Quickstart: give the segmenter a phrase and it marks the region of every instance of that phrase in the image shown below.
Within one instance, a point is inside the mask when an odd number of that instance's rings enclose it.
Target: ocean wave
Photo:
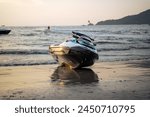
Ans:
[[[20,55],[25,55],[38,54],[49,54],[49,51],[47,50],[0,50],[0,54],[7,54]]]
[[[128,46],[130,47],[122,48],[97,48],[98,53],[99,52],[104,51],[123,51],[135,49],[135,50],[138,49],[150,49],[150,47],[144,47],[132,46]]]
[[[93,43],[98,44],[127,44],[123,42],[118,42],[108,41],[98,41]]]
[[[97,50],[98,52],[105,51],[119,51],[130,50],[130,48],[98,48]]]
[[[53,61],[51,62],[43,62],[29,63],[0,63],[0,67],[11,66],[27,66],[40,65],[47,65],[51,64],[49,65],[53,64],[57,64],[57,62]]]
[[[150,43],[150,38],[142,41],[145,43],[149,43],[148,44]]]
[[[36,33],[30,33],[26,34],[20,34],[23,36],[36,36],[38,34]]]
[[[141,57],[140,59],[140,57],[134,58],[136,57],[128,58],[127,57],[121,58],[113,58],[109,57],[111,58],[103,58],[98,60],[98,62],[111,62],[122,61],[126,62],[127,61],[131,61],[135,60],[133,61],[138,60],[144,60],[142,61],[146,60],[150,60],[149,57],[144,57],[146,58]]]
[[[150,60],[149,56],[135,56],[137,57],[133,56],[128,57],[126,56],[107,56],[104,55],[100,57],[100,59],[96,62],[110,62],[121,61],[125,61],[140,60]],[[15,66],[26,66],[41,65],[50,65],[59,64],[55,61],[48,61],[42,62],[36,61],[38,62],[29,62],[15,63],[0,63],[0,67]]]
[[[104,29],[92,30],[93,29],[89,30],[84,29],[80,30],[74,30],[76,31],[84,33],[91,33],[104,34],[121,34],[126,35],[124,34],[136,35],[140,35],[147,34],[150,32],[147,30],[136,30],[138,31],[134,30],[136,31],[126,30],[102,30]]]

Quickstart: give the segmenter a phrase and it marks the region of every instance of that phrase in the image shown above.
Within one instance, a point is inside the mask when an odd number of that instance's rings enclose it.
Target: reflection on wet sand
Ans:
[[[51,81],[54,83],[55,82],[59,84],[67,85],[70,84],[76,84],[78,83],[83,84],[87,83],[98,82],[98,75],[92,70],[88,68],[77,69],[73,70],[75,69],[71,69],[67,67],[63,67],[59,66],[59,68],[58,66],[54,72],[51,77]]]

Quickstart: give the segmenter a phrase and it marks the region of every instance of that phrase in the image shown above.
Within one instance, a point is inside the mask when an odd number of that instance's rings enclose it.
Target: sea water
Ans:
[[[34,65],[55,64],[56,62],[49,53],[49,45],[54,44],[58,44],[69,38],[71,38],[71,32],[74,31],[78,32],[83,33],[93,38],[95,40],[97,51],[98,49],[99,58],[98,62],[109,61],[107,62],[120,61],[141,60],[150,59],[150,25],[98,25],[96,26],[52,26],[50,31],[47,30],[47,27],[42,26],[36,27],[7,27],[11,29],[11,32],[7,35],[0,35],[0,66],[11,66]]]

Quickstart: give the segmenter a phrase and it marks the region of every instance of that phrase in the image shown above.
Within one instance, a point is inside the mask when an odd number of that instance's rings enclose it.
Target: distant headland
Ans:
[[[148,10],[147,10],[136,15],[132,15],[124,17],[120,19],[114,19],[116,20],[112,19],[114,20],[108,20],[97,22],[96,25],[119,25],[134,24],[149,24],[150,26],[150,9]]]

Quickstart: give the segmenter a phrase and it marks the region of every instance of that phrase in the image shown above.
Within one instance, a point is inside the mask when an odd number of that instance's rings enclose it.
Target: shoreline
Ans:
[[[104,62],[96,63],[92,66],[90,68],[86,68],[81,70],[71,70],[67,68],[58,67],[58,64],[25,66],[12,66],[0,67],[0,99],[3,100],[43,100],[84,100],[82,99],[89,100],[113,100],[117,99],[122,100],[143,100],[150,99],[150,86],[149,88],[150,80],[150,60],[141,61],[143,60],[137,60],[135,61],[128,61]]]

